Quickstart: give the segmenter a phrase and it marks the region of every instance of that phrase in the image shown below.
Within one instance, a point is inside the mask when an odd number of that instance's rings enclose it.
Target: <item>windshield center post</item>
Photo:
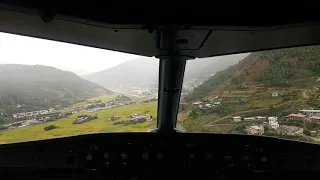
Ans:
[[[159,73],[159,80],[158,95],[159,93],[158,102],[158,114],[157,131],[161,133],[168,134],[175,132],[176,122],[178,111],[181,93],[186,62],[188,59],[192,59],[192,57],[179,54],[179,44],[181,40],[177,40],[177,35],[176,31],[170,28],[162,31],[160,39],[160,47],[164,47],[168,54],[161,56],[157,56],[160,60]]]

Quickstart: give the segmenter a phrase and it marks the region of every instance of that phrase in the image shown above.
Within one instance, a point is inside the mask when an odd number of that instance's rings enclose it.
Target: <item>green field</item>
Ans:
[[[108,132],[145,132],[149,130],[149,127],[153,126],[156,122],[156,120],[146,122],[137,124],[127,125],[113,125],[113,122],[109,118],[115,115],[120,116],[120,119],[114,122],[121,121],[125,121],[130,119],[128,116],[132,114],[148,114],[157,117],[157,102],[150,102],[152,103],[134,104],[115,108],[100,110],[102,111],[91,113],[80,113],[74,114],[66,118],[61,119],[51,122],[9,130],[0,132],[0,143],[7,143],[27,141],[34,140],[46,139],[85,134]],[[80,114],[85,114],[95,116],[96,114],[99,118],[86,123],[80,124],[71,124]],[[45,131],[43,128],[50,125],[54,125],[58,127],[58,128],[49,131]],[[107,101],[107,97],[103,100]]]
[[[278,104],[282,102],[284,100],[281,98],[271,98],[269,99],[263,99],[253,100],[249,101],[246,105],[246,107],[251,108],[269,108],[270,106]]]
[[[113,99],[120,94],[113,94],[109,95],[107,94],[105,95],[104,95],[88,99],[88,101],[101,100],[102,103],[105,103]],[[130,98],[135,101],[141,101],[145,100],[149,98],[149,96],[145,95],[140,95],[139,97],[131,95],[124,95]],[[81,102],[81,103],[74,104],[70,107],[73,108],[78,108],[90,103],[85,102]]]

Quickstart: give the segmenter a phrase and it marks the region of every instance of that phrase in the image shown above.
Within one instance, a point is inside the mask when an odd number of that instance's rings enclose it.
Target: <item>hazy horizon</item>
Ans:
[[[142,57],[142,56],[101,49],[89,47],[66,43],[30,37],[5,33],[0,32],[0,64],[12,64],[35,65],[40,65],[51,66],[62,70],[71,71],[81,76],[93,73],[113,67],[122,63],[128,61]]]
[[[11,64],[34,65],[41,65],[54,67],[66,71],[70,71],[80,76],[83,76],[102,71],[111,68],[128,61],[140,58],[146,58],[148,57],[125,53],[78,45],[49,40],[42,39],[24,36],[5,33],[0,32],[0,64]],[[233,57],[238,59],[238,56],[246,55],[250,53],[244,53],[242,54],[228,55],[224,56],[210,57],[212,60],[216,59]]]

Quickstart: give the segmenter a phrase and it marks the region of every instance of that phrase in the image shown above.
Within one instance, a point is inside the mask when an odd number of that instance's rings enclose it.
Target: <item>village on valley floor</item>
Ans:
[[[73,108],[71,107],[60,109],[56,107],[54,108],[44,109],[32,111],[16,113],[11,116],[17,121],[12,123],[3,125],[8,129],[19,128],[35,124],[38,124],[59,119],[70,116],[70,115],[82,112],[83,113],[89,113],[101,111],[101,110],[114,108],[138,103],[146,103],[150,102],[157,101],[157,97],[152,96],[148,99],[144,100],[140,102],[137,102],[126,96],[120,94],[113,99],[105,103],[102,103],[101,100],[87,100],[85,104],[80,107]],[[154,118],[148,114],[142,115],[137,114],[133,112],[131,116],[125,118],[130,118],[129,122],[130,121],[137,122],[152,121]],[[85,115],[79,115],[73,123],[78,124],[84,123],[98,118],[97,116]],[[121,117],[114,115],[108,119],[114,121]]]
[[[232,119],[235,123],[242,122],[252,122],[252,126],[247,126],[245,130],[248,134],[261,135],[265,134],[266,127],[270,128],[271,129],[275,132],[279,134],[293,136],[299,136],[303,135],[305,129],[304,128],[291,125],[286,125],[288,121],[289,122],[297,121],[303,123],[303,124],[312,123],[319,123],[320,121],[320,110],[314,110],[310,109],[312,110],[300,110],[299,113],[295,114],[294,113],[286,115],[283,119],[284,124],[279,123],[278,117],[273,116],[265,117],[267,116],[245,117],[238,116],[232,117]],[[311,134],[315,134],[318,132],[316,131],[310,131]]]

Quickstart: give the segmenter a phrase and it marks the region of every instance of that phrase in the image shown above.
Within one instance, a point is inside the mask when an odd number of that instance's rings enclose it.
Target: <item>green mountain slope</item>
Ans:
[[[72,72],[64,71],[52,67],[36,65],[0,65],[0,108],[6,108],[10,105],[22,104],[40,107],[50,107],[56,105],[67,105],[87,98],[110,93],[112,92],[99,85],[83,79]]]
[[[320,75],[320,46],[309,46],[305,47],[291,48],[252,53],[237,64],[229,67],[226,69],[217,73],[195,89],[193,93],[188,95],[185,99],[190,101],[191,100],[202,98],[208,95],[217,94],[220,92],[227,90],[238,89],[249,87],[261,86],[268,87],[276,87],[280,86],[285,87],[293,87],[300,88],[309,86],[308,81],[297,82],[300,80],[298,79],[311,78],[316,78],[316,76]]]

